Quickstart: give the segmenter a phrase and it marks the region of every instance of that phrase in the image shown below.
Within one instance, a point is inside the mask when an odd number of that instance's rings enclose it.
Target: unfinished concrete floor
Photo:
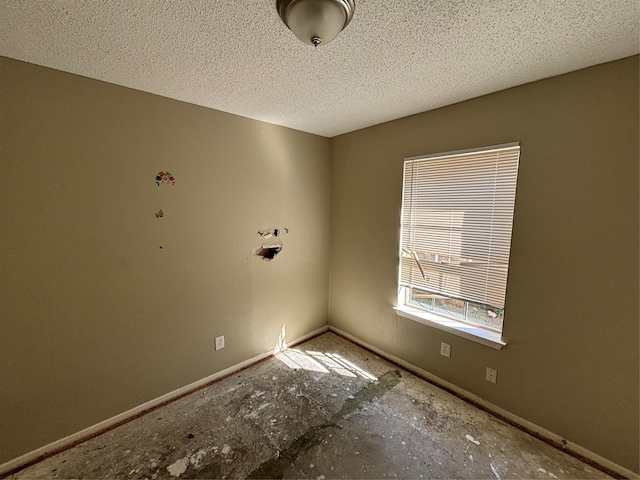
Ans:
[[[608,478],[603,473],[534,438],[374,355],[331,333],[327,333],[214,384],[64,452],[40,462],[11,476],[16,479],[31,478],[310,478],[318,479],[341,478],[546,478]]]

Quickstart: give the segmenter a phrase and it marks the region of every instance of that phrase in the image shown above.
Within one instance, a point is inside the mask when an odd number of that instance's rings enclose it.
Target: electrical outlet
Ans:
[[[224,336],[220,336],[215,338],[215,349],[216,351],[224,348],[225,346],[225,341]]]
[[[451,354],[451,345],[447,343],[443,342],[441,342],[441,347],[440,354],[445,357],[450,358]]]
[[[497,370],[493,369],[489,367],[486,367],[486,375],[485,379],[489,382],[495,384],[497,383]]]

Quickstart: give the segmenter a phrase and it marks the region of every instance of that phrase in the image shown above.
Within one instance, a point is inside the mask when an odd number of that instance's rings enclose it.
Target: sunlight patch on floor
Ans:
[[[275,355],[275,357],[293,369],[301,369],[325,373],[337,373],[338,375],[355,378],[359,376],[368,380],[377,380],[377,378],[368,372],[362,369],[353,363],[334,353],[311,351],[304,352],[298,349],[288,349]]]
[[[326,352],[314,351],[310,350],[305,352],[299,349],[291,349],[287,348],[286,335],[286,325],[283,325],[277,340],[273,351],[276,358],[292,369],[301,369],[324,373],[336,373],[342,376],[355,378],[360,377],[369,380],[378,380],[375,376],[357,366],[353,363],[345,359],[340,354]]]

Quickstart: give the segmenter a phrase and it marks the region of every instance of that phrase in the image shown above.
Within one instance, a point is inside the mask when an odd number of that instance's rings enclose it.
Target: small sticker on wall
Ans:
[[[169,172],[166,172],[160,171],[157,175],[155,179],[156,184],[159,186],[164,183],[171,185],[175,185],[175,179],[173,175]]]

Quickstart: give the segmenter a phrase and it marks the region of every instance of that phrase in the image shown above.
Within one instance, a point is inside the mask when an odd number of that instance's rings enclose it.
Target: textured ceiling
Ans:
[[[273,0],[1,0],[0,5],[0,55],[13,58],[328,137],[570,71],[639,53],[639,0],[356,0],[356,11],[350,26],[332,43],[315,49],[300,42],[280,21]]]

